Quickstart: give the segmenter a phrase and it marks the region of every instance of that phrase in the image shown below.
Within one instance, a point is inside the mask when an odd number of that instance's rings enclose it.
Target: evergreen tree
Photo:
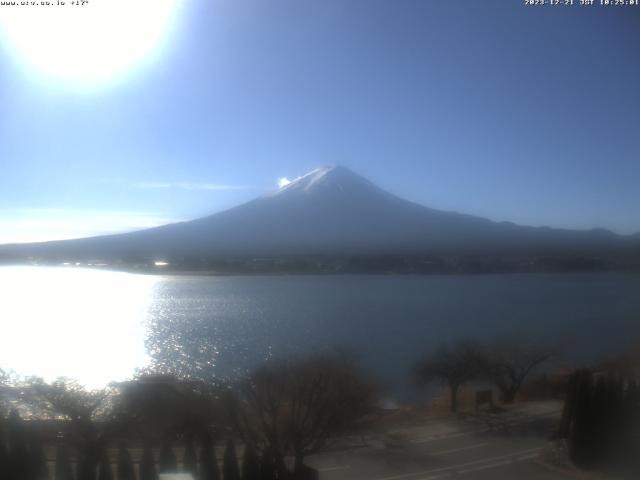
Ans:
[[[25,426],[20,416],[15,409],[10,414],[7,422],[8,438],[8,474],[7,478],[10,480],[19,480],[28,479],[30,471],[29,465],[30,461],[29,451],[26,438]]]
[[[118,480],[135,480],[135,472],[133,462],[130,454],[124,442],[121,442],[119,446],[118,453],[117,476]]]
[[[578,394],[577,396],[578,378],[575,373],[568,378],[567,390],[558,433],[559,438],[570,439],[572,436],[572,432],[576,409],[577,409],[577,404]]]
[[[578,370],[570,380],[560,431],[561,437],[568,439],[570,457],[575,464],[582,468],[612,471],[625,475],[634,469],[640,467],[637,426],[640,419],[640,401],[636,380],[629,379],[618,373],[600,374],[596,376],[589,370]]]
[[[4,479],[9,477],[9,457],[3,431],[0,428],[0,478]],[[3,419],[0,418],[1,423]]]
[[[168,438],[166,438],[162,445],[159,460],[159,473],[177,473],[177,460],[173,449],[171,440]]]
[[[619,375],[609,375],[602,380],[603,384],[602,388],[603,406],[604,410],[601,419],[600,429],[603,434],[598,443],[598,447],[602,454],[601,462],[604,464],[617,463],[620,461],[620,452],[623,447],[623,439],[626,428],[624,424],[624,404],[625,386]]]
[[[54,480],[73,480],[74,478],[69,454],[68,449],[65,444],[59,444],[57,448],[56,457],[56,461],[54,473]]]
[[[96,480],[97,467],[97,463],[94,455],[91,448],[85,448],[80,454],[78,463],[77,472],[77,476],[78,480]]]
[[[255,450],[252,445],[248,444],[245,448],[242,467],[242,480],[260,480],[260,462],[257,454]]]
[[[116,469],[118,476],[118,480],[136,480],[136,475],[135,471],[133,467],[133,460],[131,459],[131,455],[124,442],[120,442],[120,445],[118,445],[118,465]]]
[[[629,466],[633,471],[640,472],[640,389],[636,380],[630,380],[626,392],[624,396],[621,417],[621,422],[625,423],[627,428],[624,429],[624,437],[622,440],[621,455],[628,460]]]
[[[210,435],[206,434],[203,440],[200,456],[200,471],[199,480],[220,480],[220,474],[217,459],[213,442]]]
[[[576,373],[576,387],[574,391],[576,407],[572,421],[572,426],[570,439],[571,451],[571,456],[574,462],[580,466],[589,466],[592,460],[593,426],[592,418],[593,412],[592,404],[593,402],[593,381],[591,372],[587,370],[581,370]]]
[[[587,448],[585,454],[588,459],[585,465],[589,464],[590,467],[598,466],[602,459],[601,444],[606,437],[607,433],[608,410],[607,409],[607,387],[604,379],[601,377],[594,379],[592,376],[592,389],[591,400],[589,408],[590,414],[589,413]]]
[[[9,454],[7,446],[7,440],[5,434],[6,434],[5,427],[5,419],[2,411],[0,408],[0,478],[4,479],[9,477]],[[0,369],[0,380],[2,377],[2,372]]]
[[[113,475],[109,458],[106,449],[102,453],[99,464],[98,471],[98,480],[113,480]]]
[[[235,447],[233,441],[229,439],[226,446],[224,455],[223,466],[223,480],[240,480],[240,476]]]
[[[629,387],[628,394],[625,402],[628,413],[627,416],[630,420],[628,424],[629,427],[627,431],[628,437],[626,444],[627,448],[626,455],[629,460],[629,469],[634,472],[640,472],[640,386],[635,379]]]
[[[268,448],[263,451],[261,459],[260,466],[260,480],[277,480],[276,469],[277,469],[276,462],[273,452]]]
[[[195,478],[197,475],[197,456],[192,435],[188,435],[186,439],[185,446],[185,450],[183,460],[183,468],[184,472],[189,473]]]
[[[156,466],[155,458],[152,450],[149,444],[145,443],[142,457],[140,463],[140,480],[157,480],[159,479],[157,471]]]
[[[49,480],[49,472],[45,453],[39,437],[37,433],[33,432],[30,439],[29,446],[29,456],[30,480]]]

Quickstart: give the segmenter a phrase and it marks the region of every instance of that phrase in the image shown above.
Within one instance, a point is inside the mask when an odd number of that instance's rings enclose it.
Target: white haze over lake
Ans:
[[[0,271],[0,317],[2,333],[0,337],[0,368],[11,369],[22,375],[37,375],[49,380],[62,376],[74,378],[89,387],[101,387],[112,381],[126,378],[132,375],[136,366],[144,366],[148,361],[144,346],[146,319],[154,287],[161,277],[77,268],[3,267]]]

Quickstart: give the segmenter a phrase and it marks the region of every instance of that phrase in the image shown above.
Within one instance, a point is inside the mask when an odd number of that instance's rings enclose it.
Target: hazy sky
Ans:
[[[524,7],[523,1],[331,0],[163,0],[179,7],[164,11],[171,19],[153,32],[144,14],[110,16],[103,31],[86,28],[89,40],[108,47],[91,58],[95,69],[120,60],[141,45],[117,23],[128,17],[133,32],[157,45],[135,57],[121,73],[82,82],[51,74],[50,52],[31,52],[50,62],[43,71],[16,48],[10,33],[0,34],[0,242],[68,237],[139,228],[218,211],[277,187],[279,177],[294,177],[322,164],[344,164],[394,193],[430,206],[526,224],[588,228],[600,226],[627,233],[640,230],[640,56],[640,7]],[[83,57],[58,55],[69,70],[87,68]],[[47,48],[50,33],[21,31],[40,41],[34,48]],[[86,46],[81,36],[72,48]]]

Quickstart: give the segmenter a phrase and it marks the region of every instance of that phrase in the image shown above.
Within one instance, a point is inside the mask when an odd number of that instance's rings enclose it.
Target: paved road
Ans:
[[[536,461],[541,448],[547,444],[548,431],[551,415],[542,415],[526,422],[520,415],[517,423],[497,428],[490,421],[484,422],[478,419],[474,422],[455,420],[435,420],[416,427],[408,427],[366,439],[367,446],[354,444],[350,449],[325,453],[309,459],[309,463],[320,470],[322,480],[431,480],[450,478],[524,480],[559,480],[569,478],[545,467]]]

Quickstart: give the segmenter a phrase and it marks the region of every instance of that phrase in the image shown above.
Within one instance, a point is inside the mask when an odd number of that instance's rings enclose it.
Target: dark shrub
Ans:
[[[140,464],[140,480],[158,480],[158,474],[156,468],[155,458],[152,450],[149,444],[145,444]]]
[[[59,444],[57,448],[56,457],[56,461],[54,473],[54,480],[72,480],[74,478],[68,450],[67,446],[63,444]]]
[[[113,475],[109,458],[105,448],[102,454],[99,464],[98,471],[98,480],[113,480]]]
[[[200,455],[200,471],[199,480],[220,480],[220,474],[216,455],[213,442],[210,435],[208,434],[204,437]]]
[[[159,460],[159,473],[176,473],[178,469],[177,468],[177,460],[175,454],[173,450],[171,441],[168,438],[163,444],[161,450]]]
[[[238,465],[236,452],[234,442],[230,439],[229,439],[226,446],[224,455],[223,468],[223,480],[240,480],[239,468]]]
[[[124,443],[120,443],[118,451],[118,459],[117,470],[118,480],[135,480],[135,474],[133,462],[130,454]]]
[[[194,445],[193,438],[190,434],[186,439],[185,446],[185,450],[183,460],[183,469],[185,473],[190,473],[196,478],[197,472],[197,456],[196,451]]]
[[[242,480],[260,480],[260,464],[258,456],[255,450],[251,445],[247,445],[245,448],[243,460],[242,471]]]

